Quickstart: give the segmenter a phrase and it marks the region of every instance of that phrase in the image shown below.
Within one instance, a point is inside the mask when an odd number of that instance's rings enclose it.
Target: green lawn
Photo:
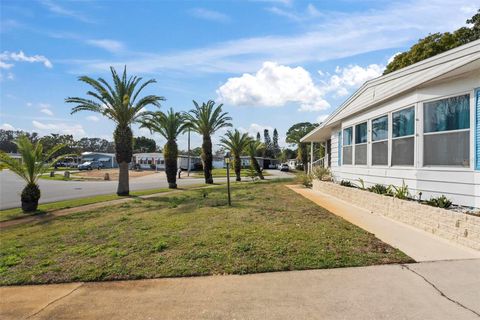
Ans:
[[[214,178],[225,177],[227,176],[226,169],[224,168],[216,168],[212,170],[212,174]],[[203,171],[196,171],[192,172],[194,177],[204,177],[204,175]],[[241,170],[241,176],[246,178],[248,173],[248,168],[247,170],[246,168]],[[231,176],[235,176],[235,173],[233,169],[232,170],[231,168],[230,173]],[[265,171],[263,172],[264,176],[270,176],[271,174]],[[182,172],[182,176],[186,175]]]
[[[52,211],[58,210],[90,204],[102,202],[124,198],[119,196],[115,194],[110,194],[106,195],[101,195],[83,198],[54,202],[50,203],[40,204],[37,212],[32,213],[28,214],[23,213],[20,208],[16,208],[4,210],[0,210],[0,221],[3,221],[15,219],[30,215],[45,214]],[[138,191],[134,191],[130,192],[131,196],[139,196],[172,191],[171,189],[165,188],[156,188],[158,189],[153,189]]]
[[[285,187],[283,182],[233,183],[233,207],[226,206],[225,186],[187,191],[173,195],[168,195],[147,199],[137,199],[131,202],[98,210],[73,214],[57,218],[44,223],[33,223],[4,229],[0,235],[0,281],[2,285],[147,278],[220,274],[241,274],[271,271],[358,266],[377,264],[412,262],[409,257],[377,239],[371,234],[328,212]]]

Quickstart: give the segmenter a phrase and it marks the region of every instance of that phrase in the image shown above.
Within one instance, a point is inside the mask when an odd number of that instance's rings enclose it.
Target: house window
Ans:
[[[386,115],[379,118],[372,120],[372,137],[371,135],[372,143],[372,165],[388,165],[388,116]]]
[[[355,165],[366,165],[367,163],[367,123],[365,122],[366,123],[362,123],[355,126]]]
[[[470,95],[466,94],[460,96],[452,97],[435,101],[423,103],[424,119],[424,165],[429,166],[454,166],[469,167],[470,137]]]
[[[394,113],[392,115],[392,153],[391,166],[414,166],[414,150],[415,140],[414,136],[415,130],[415,113],[414,106]]]
[[[352,164],[352,137],[353,131],[352,127],[350,127],[343,130],[343,145],[342,149],[343,153],[343,164],[346,165]]]

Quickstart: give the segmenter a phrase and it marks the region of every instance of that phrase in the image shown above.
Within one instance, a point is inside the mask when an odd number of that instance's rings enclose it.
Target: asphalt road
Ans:
[[[40,203],[44,203],[86,197],[105,194],[112,194],[116,192],[118,183],[117,181],[64,181],[46,180],[40,179],[39,182],[41,193]],[[20,195],[25,183],[25,182],[8,170],[4,170],[0,172],[0,210],[18,207],[21,205],[20,200]],[[165,175],[162,171],[154,174],[133,179],[130,179],[130,190],[134,191],[168,187]],[[201,184],[204,178],[185,178],[186,174],[184,173],[184,178],[177,180],[177,184],[181,187],[196,184]],[[269,170],[273,174],[267,178],[287,177],[291,175],[275,170]],[[226,178],[215,178],[214,182],[226,182]]]

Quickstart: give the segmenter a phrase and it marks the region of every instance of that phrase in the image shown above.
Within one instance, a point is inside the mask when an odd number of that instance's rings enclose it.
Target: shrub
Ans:
[[[384,195],[386,195],[388,192],[388,188],[385,186],[381,184],[376,184],[373,186],[368,188],[368,191],[379,194]]]
[[[408,187],[408,185],[406,185],[404,180],[403,179],[402,186],[399,187],[393,186],[394,191],[393,192],[393,196],[399,199],[407,199],[411,197]]]
[[[442,208],[449,208],[452,204],[452,202],[444,195],[443,195],[439,197],[431,197],[426,203],[431,206]]]
[[[363,190],[367,189],[365,187],[365,183],[363,179],[361,178],[359,178],[358,181],[359,181],[359,185],[357,187]]]
[[[355,185],[353,185],[350,181],[346,180],[341,180],[340,185],[347,187],[355,187]]]
[[[308,174],[302,173],[301,172],[298,176],[299,181],[300,179],[301,184],[308,188],[312,187],[312,176]]]
[[[316,166],[312,168],[312,176],[321,181],[327,181],[331,180],[331,173],[329,168],[322,167],[318,166]]]

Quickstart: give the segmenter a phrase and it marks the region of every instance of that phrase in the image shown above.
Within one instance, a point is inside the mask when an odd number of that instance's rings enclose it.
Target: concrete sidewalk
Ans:
[[[463,259],[476,259],[480,258],[480,252],[470,248],[462,246],[424,231],[381,215],[373,213],[365,209],[355,206],[340,199],[332,197],[326,194],[299,186],[288,186],[289,188],[322,207],[373,234],[381,240],[399,249],[411,257],[417,262],[426,261]]]
[[[480,279],[478,275],[480,260],[459,260],[402,265],[390,265],[352,268],[283,272],[236,276],[220,276],[93,283],[79,283],[55,285],[10,287],[0,287],[0,319],[7,319],[361,319],[457,319],[480,319]]]

